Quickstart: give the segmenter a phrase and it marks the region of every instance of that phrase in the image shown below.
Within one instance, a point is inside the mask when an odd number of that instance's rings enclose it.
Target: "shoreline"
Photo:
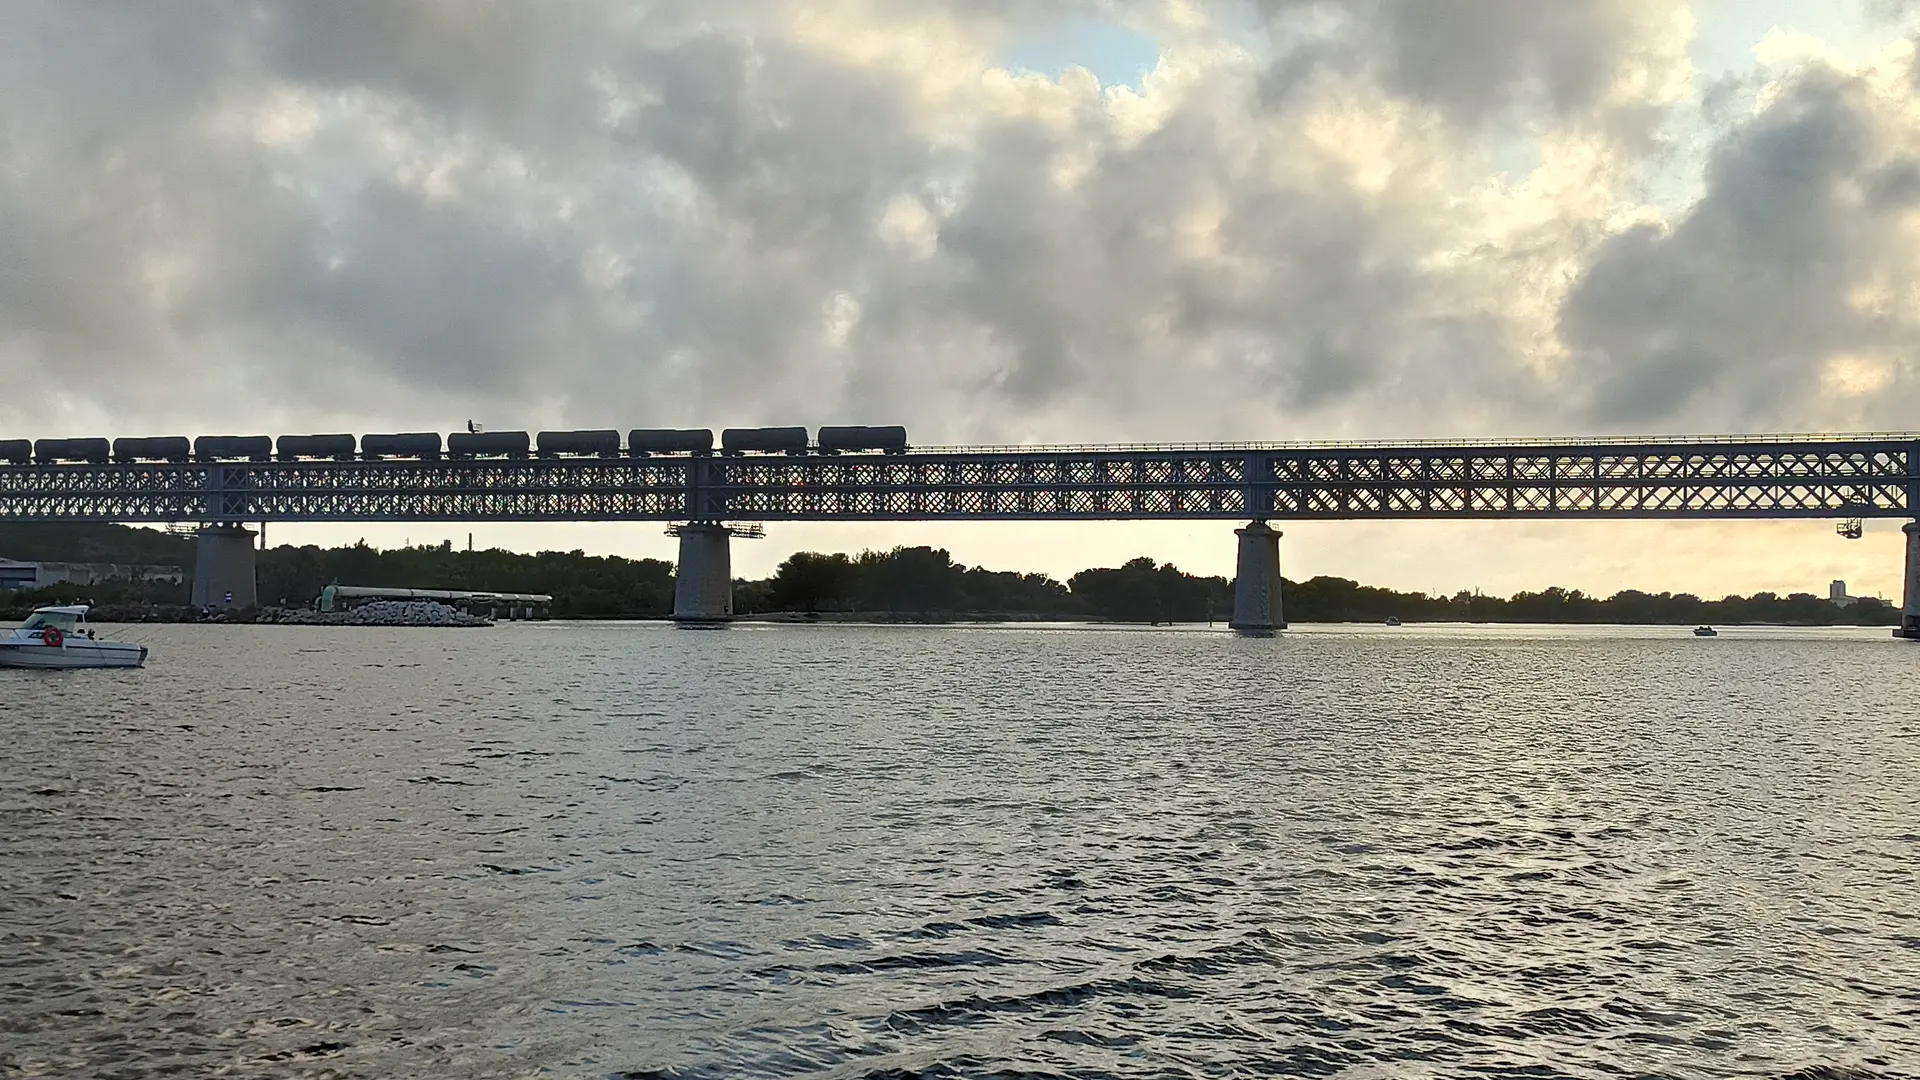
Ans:
[[[136,625],[206,625],[417,626],[463,628],[524,622],[588,623],[609,622],[673,622],[668,615],[561,616],[534,620],[496,620],[492,623],[394,622],[354,622],[337,613],[322,613],[302,608],[264,608],[204,615],[189,607],[134,608],[120,605],[100,605],[90,613],[90,621],[99,624]],[[962,626],[981,625],[1060,624],[1141,628],[1226,627],[1226,620],[1149,622],[1114,619],[1075,613],[973,612],[952,613],[759,612],[735,616],[733,623],[774,625]],[[1376,626],[1385,629],[1422,626],[1481,627],[1514,626],[1558,626],[1686,628],[1704,624],[1697,621],[1653,622],[1624,622],[1577,620],[1404,620],[1397,628],[1376,619],[1290,619],[1295,626]],[[1717,628],[1846,629],[1888,629],[1897,624],[1766,621],[1726,621],[1706,623]],[[7,613],[17,621],[26,618],[28,609]]]

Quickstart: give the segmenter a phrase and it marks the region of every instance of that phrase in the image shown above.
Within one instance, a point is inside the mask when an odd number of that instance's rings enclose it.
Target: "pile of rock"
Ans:
[[[325,612],[269,608],[259,612],[255,622],[263,623],[310,625],[480,627],[493,625],[491,620],[466,613],[433,601],[375,601],[345,611]]]

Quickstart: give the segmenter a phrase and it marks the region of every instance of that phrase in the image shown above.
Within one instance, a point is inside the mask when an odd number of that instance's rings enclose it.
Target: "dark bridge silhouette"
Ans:
[[[898,428],[824,428],[816,444],[799,428],[731,429],[716,453],[710,431],[636,430],[623,446],[617,432],[504,433],[442,445],[439,435],[366,436],[313,436],[263,437],[125,440],[80,440],[0,441],[0,521],[190,522],[203,524],[196,603],[252,603],[251,523],[275,522],[665,521],[683,523],[676,617],[693,622],[731,617],[727,522],[803,520],[1099,520],[1214,519],[1242,521],[1234,625],[1256,633],[1285,625],[1279,610],[1278,534],[1265,523],[1294,520],[1537,518],[1913,518],[1920,503],[1920,433],[1470,441],[908,448]],[[1920,636],[1920,526],[1910,524],[1902,636]]]

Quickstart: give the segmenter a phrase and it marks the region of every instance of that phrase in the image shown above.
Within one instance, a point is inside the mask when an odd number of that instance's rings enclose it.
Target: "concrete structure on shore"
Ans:
[[[1265,522],[1257,520],[1236,531],[1239,540],[1234,593],[1234,608],[1229,627],[1244,634],[1255,636],[1269,635],[1286,626],[1282,602],[1282,579],[1279,557],[1279,542],[1283,534],[1270,528]]]
[[[734,615],[730,557],[730,531],[723,524],[695,522],[678,528],[679,548],[672,619],[680,623],[703,624],[722,623],[732,619]]]
[[[1903,603],[1900,624],[1894,632],[1894,636],[1920,641],[1920,521],[1912,521],[1902,527],[1906,540],[1906,550]]]
[[[196,563],[191,592],[191,604],[203,610],[239,610],[257,606],[256,577],[255,532],[238,524],[215,524],[199,529],[196,542]]]
[[[52,561],[35,562],[0,559],[0,591],[8,591],[45,588],[64,584],[82,586],[111,582],[147,582],[177,584],[185,580],[185,573],[180,566],[91,563]]]

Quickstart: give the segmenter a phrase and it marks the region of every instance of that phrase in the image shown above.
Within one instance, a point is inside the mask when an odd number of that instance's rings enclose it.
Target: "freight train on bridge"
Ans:
[[[716,447],[712,429],[631,429],[623,442],[617,429],[539,431],[467,431],[442,436],[435,433],[281,435],[219,435],[163,437],[0,439],[0,464],[94,464],[340,461],[437,460],[599,458],[647,458],[658,455],[712,455]],[[730,428],[721,432],[720,454],[774,453],[792,455],[874,452],[903,455],[908,449],[906,430],[900,426],[825,426],[813,442],[804,427]]]
[[[254,598],[251,524],[273,522],[663,521],[681,540],[674,615],[688,622],[732,617],[729,541],[748,523],[779,521],[1076,520],[1241,520],[1233,626],[1255,633],[1281,628],[1279,534],[1267,523],[1293,520],[1557,518],[1833,518],[1846,538],[1859,538],[1864,518],[1915,518],[1920,510],[1920,433],[1153,445],[915,447],[901,426],[770,427],[711,429],[480,431],[465,432],[112,438],[0,439],[0,520],[192,523],[201,525],[194,603],[246,607]],[[1901,636],[1920,638],[1920,522],[1909,521]]]

